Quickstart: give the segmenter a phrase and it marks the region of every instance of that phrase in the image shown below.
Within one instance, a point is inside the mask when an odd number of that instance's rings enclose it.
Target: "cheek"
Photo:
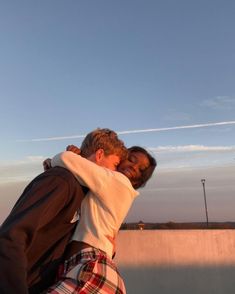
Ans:
[[[102,163],[102,166],[107,168],[111,170],[116,170],[116,166],[115,165],[112,161],[105,159],[104,159]]]
[[[109,163],[106,159],[102,159],[102,162],[101,160],[100,165],[104,167],[109,168]]]
[[[117,170],[116,169],[116,166],[113,164],[108,164],[107,168],[113,171]]]

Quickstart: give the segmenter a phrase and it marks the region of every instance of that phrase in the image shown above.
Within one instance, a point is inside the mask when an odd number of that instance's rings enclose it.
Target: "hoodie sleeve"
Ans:
[[[78,181],[82,184],[86,186],[97,196],[101,199],[105,199],[110,198],[110,194],[114,195],[118,194],[119,199],[127,193],[135,197],[138,193],[132,186],[128,178],[122,174],[118,172],[109,170],[109,169],[100,166],[70,151],[66,151],[56,155],[52,160],[52,166],[59,166],[67,169],[72,172]]]

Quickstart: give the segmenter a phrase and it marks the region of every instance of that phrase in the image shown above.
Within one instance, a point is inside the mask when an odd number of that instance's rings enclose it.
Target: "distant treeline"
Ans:
[[[145,223],[141,221],[137,223],[123,223],[120,230],[162,230],[166,229],[175,230],[179,229],[183,230],[198,229],[235,229],[235,222],[211,222],[207,224],[208,223],[202,222],[181,223],[170,222],[164,223]]]

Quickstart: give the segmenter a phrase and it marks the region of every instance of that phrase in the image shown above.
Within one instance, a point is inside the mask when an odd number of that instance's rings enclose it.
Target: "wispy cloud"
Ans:
[[[191,145],[177,146],[173,146],[169,145],[171,146],[161,146],[154,148],[148,148],[150,151],[158,153],[161,152],[206,152],[204,151],[211,152],[222,152],[235,151],[235,146],[213,146],[195,145]]]
[[[235,109],[235,99],[234,97],[226,96],[218,96],[213,98],[204,100],[200,105],[203,106],[218,110],[230,110]]]
[[[1,161],[0,163],[2,168],[3,167],[7,166],[7,167],[11,166],[24,165],[28,165],[38,163],[42,163],[42,162],[45,158],[45,156],[39,155],[29,155],[19,160],[13,160]]]
[[[35,176],[43,171],[43,168],[42,163],[45,158],[44,156],[39,155],[37,156],[26,156],[26,157],[19,160],[1,161],[0,164],[0,184],[10,182],[27,181],[31,179]]]
[[[159,164],[159,169],[180,169],[206,167],[225,166],[234,165],[235,151],[235,146],[215,146],[193,145],[186,145],[182,146],[167,146],[149,147],[148,150],[152,152],[156,157]]]
[[[223,122],[219,122],[200,124],[188,125],[159,128],[140,129],[134,130],[118,131],[116,132],[120,135],[124,135],[140,133],[156,132],[160,132],[178,130],[183,129],[202,128],[213,127],[217,126],[234,125],[235,121],[225,121]],[[70,139],[84,138],[86,136],[84,135],[74,135],[72,136],[53,137],[43,138],[28,139],[22,140],[16,140],[19,142],[29,142],[54,141]]]
[[[31,156],[27,156],[26,158],[26,161],[33,162],[42,162],[45,158],[45,157],[40,155],[36,156],[35,155]]]

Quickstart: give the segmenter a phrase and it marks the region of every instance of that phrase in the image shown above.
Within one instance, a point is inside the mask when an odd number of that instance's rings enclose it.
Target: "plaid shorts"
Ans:
[[[115,265],[109,257],[102,251],[98,249],[90,247],[82,250],[77,254],[73,255],[70,259],[66,260],[60,272],[60,276],[59,280],[55,285],[48,289],[46,293],[59,294],[81,293],[82,294],[125,294],[126,292],[125,288],[124,283]]]

